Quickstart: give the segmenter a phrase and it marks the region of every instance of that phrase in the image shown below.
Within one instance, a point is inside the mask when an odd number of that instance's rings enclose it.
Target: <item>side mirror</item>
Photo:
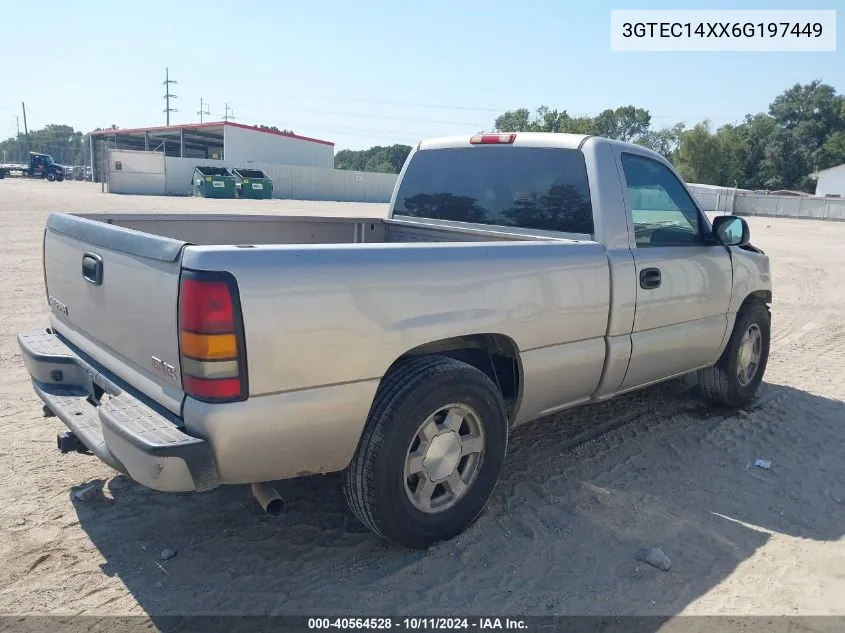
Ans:
[[[730,215],[728,216],[719,216],[714,218],[712,227],[713,237],[726,246],[743,246],[748,244],[750,240],[750,230],[746,221],[742,218],[737,216]]]

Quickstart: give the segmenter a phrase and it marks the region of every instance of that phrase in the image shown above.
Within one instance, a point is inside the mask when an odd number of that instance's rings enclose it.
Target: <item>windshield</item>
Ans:
[[[418,151],[413,157],[401,182],[394,209],[394,215],[417,217],[583,234],[593,234],[592,210],[584,156],[579,150],[501,146],[476,146],[465,148],[454,148]]]

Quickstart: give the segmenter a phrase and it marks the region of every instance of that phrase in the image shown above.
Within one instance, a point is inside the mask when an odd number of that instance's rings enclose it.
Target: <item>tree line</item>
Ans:
[[[790,189],[812,192],[814,187],[813,172],[845,162],[845,95],[837,94],[835,88],[818,80],[790,87],[774,99],[765,113],[749,114],[739,124],[728,124],[714,129],[709,121],[700,122],[691,127],[681,123],[668,127],[654,128],[649,110],[630,105],[605,110],[594,116],[572,116],[565,111],[542,106],[533,111],[523,108],[506,112],[495,119],[494,132],[563,132],[598,135],[642,145],[668,157],[688,182],[754,189]],[[411,149],[405,145],[394,145],[389,147],[378,146],[362,151],[343,150],[336,155],[335,168],[398,173]]]
[[[335,156],[335,169],[388,173],[399,173],[411,149],[410,146],[399,144],[388,146],[376,146],[369,149],[360,151],[346,150],[339,151]]]
[[[81,132],[74,130],[71,126],[58,124],[50,124],[41,129],[29,131],[28,138],[23,134],[0,141],[0,162],[19,163],[27,163],[29,151],[45,153],[51,155],[55,162],[69,166],[85,164],[85,157],[88,156],[87,136]]]

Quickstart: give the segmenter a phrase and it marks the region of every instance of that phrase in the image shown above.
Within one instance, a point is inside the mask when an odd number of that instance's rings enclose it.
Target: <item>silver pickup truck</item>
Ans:
[[[89,452],[144,485],[162,491],[205,491],[224,484],[249,484],[267,511],[278,512],[282,504],[268,481],[342,471],[347,499],[354,514],[377,535],[416,548],[460,534],[483,509],[500,475],[511,427],[584,403],[593,402],[695,371],[704,397],[729,407],[748,403],[761,383],[769,352],[771,286],[768,257],[749,243],[749,227],[741,217],[721,216],[710,222],[666,159],[642,147],[591,136],[519,133],[464,136],[421,142],[411,153],[400,175],[386,219],[277,217],[253,215],[159,215],[51,214],[44,235],[44,277],[50,312],[50,327],[18,335],[24,361],[47,415],[56,415],[71,430],[59,436],[59,449]]]

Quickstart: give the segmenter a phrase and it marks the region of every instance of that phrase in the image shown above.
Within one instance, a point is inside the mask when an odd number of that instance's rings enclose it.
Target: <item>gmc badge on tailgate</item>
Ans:
[[[169,377],[174,380],[178,379],[177,378],[176,370],[174,366],[152,355],[151,360],[153,368],[157,371]]]
[[[67,306],[50,295],[48,295],[48,302],[51,307],[57,311],[62,313],[68,316],[68,308]]]

